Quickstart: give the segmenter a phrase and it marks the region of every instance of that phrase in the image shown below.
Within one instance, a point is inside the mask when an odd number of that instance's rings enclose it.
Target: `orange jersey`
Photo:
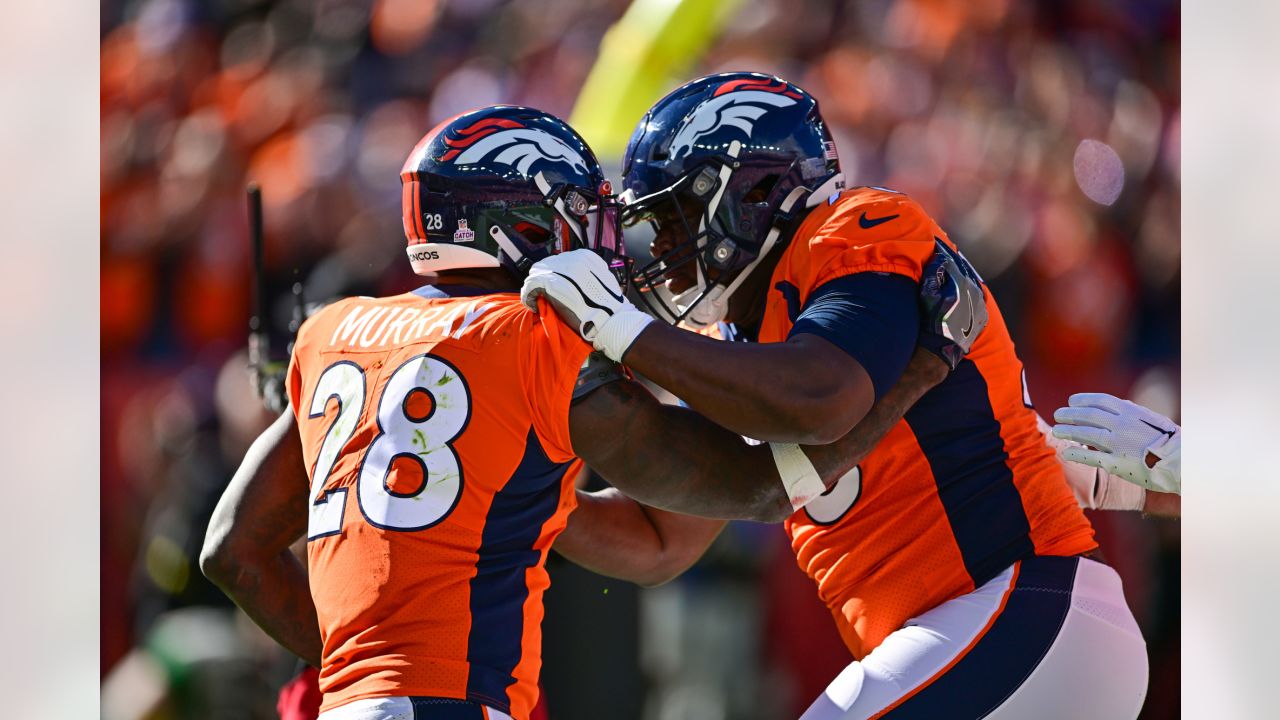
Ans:
[[[548,310],[537,316],[523,307],[514,293],[450,297],[432,287],[389,298],[348,298],[324,309],[304,323],[294,349],[287,385],[311,479],[308,556],[310,583],[324,644],[320,679],[324,711],[358,699],[392,696],[430,696],[471,700],[525,720],[536,702],[540,663],[542,596],[549,583],[544,557],[576,502],[572,482],[581,463],[573,455],[568,428],[569,403],[578,371],[592,349]]]
[[[909,618],[985,583],[1014,562],[1031,555],[1074,555],[1096,548],[1091,527],[1074,500],[1053,451],[1045,444],[1023,385],[1023,369],[997,305],[988,290],[986,300],[991,321],[961,366],[920,400],[851,474],[784,523],[800,565],[815,582],[853,656],[860,659]],[[853,188],[834,196],[807,216],[773,274],[759,341],[784,342],[809,294],[827,281],[862,272],[897,273],[918,282],[939,238],[954,248],[947,236],[919,206],[903,194],[874,188]]]

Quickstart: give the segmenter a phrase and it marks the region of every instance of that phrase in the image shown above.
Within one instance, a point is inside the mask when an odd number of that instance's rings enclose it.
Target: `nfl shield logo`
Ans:
[[[475,237],[474,231],[469,228],[467,219],[458,219],[458,227],[453,234],[453,241],[457,243],[469,243],[474,241]]]

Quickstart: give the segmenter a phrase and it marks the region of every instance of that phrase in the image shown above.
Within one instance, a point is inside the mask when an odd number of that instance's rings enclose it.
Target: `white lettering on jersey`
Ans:
[[[352,310],[338,325],[335,329],[329,345],[338,345],[340,338],[343,343],[351,344],[357,335],[369,324],[370,320],[383,310],[379,308],[369,308],[369,313],[363,313],[363,306],[355,305]]]
[[[382,318],[382,324],[370,335],[369,330],[374,328],[374,322],[372,319],[361,334],[359,342],[360,347],[369,347],[373,345],[385,327],[388,320],[400,312],[401,308],[390,308],[388,313],[386,313],[386,317]]]
[[[389,323],[386,332],[381,339],[379,344],[385,344],[394,330],[394,343],[399,344],[401,340],[401,333],[403,329],[409,322],[409,320],[419,315],[421,311],[416,308],[405,308],[401,314],[396,318],[394,322]]]
[[[472,310],[467,311],[461,324],[451,336],[454,339],[460,339],[464,331],[468,327],[487,310],[493,306],[490,304],[484,304],[476,307]]]
[[[439,340],[449,337],[460,340],[465,330],[494,305],[478,300],[467,304],[450,307],[409,308],[354,305],[335,328],[329,344],[363,348],[375,346],[396,345],[430,339]]]

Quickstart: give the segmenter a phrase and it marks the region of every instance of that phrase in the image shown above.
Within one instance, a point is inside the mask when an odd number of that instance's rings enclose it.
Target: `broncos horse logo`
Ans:
[[[442,141],[449,149],[439,158],[443,162],[451,161],[459,165],[473,165],[484,161],[512,166],[528,177],[533,164],[540,160],[565,164],[582,173],[589,173],[587,162],[579,152],[560,139],[542,130],[527,127],[518,121],[504,118],[488,118],[456,131],[459,137],[447,137]]]
[[[712,97],[702,102],[689,113],[673,138],[669,156],[674,159],[690,152],[697,140],[714,133],[726,125],[741,129],[749,139],[757,120],[772,108],[788,107],[794,105],[801,96],[790,89],[787,83],[770,79],[743,79],[727,82],[717,88]]]

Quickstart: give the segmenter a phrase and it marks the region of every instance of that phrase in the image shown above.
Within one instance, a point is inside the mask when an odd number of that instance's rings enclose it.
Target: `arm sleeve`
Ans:
[[[803,333],[816,335],[840,348],[860,364],[871,378],[877,399],[883,396],[901,376],[916,344],[919,321],[917,302],[918,286],[911,278],[898,274],[874,272],[862,272],[830,280],[814,290],[801,309],[788,337]]]
[[[530,331],[530,397],[532,418],[534,429],[552,462],[567,462],[575,457],[570,438],[568,421],[570,405],[580,373],[586,365],[592,348],[561,321],[544,299],[539,299],[540,311]]]

